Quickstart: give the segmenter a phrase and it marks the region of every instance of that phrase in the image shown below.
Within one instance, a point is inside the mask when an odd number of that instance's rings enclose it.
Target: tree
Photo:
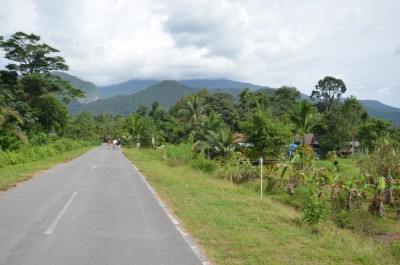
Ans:
[[[140,129],[142,125],[140,120],[142,116],[142,115],[138,113],[134,113],[134,114],[129,115],[125,121],[125,125],[124,126],[125,128],[132,137],[134,139],[139,143],[140,141]]]
[[[152,118],[148,116],[142,116],[139,118],[138,125],[138,135],[140,135],[140,141],[143,146],[151,146],[153,136],[156,140],[158,138],[158,134],[157,127]]]
[[[113,128],[113,118],[112,114],[101,113],[101,114],[95,117],[94,118],[96,125],[96,133],[97,133],[99,137],[101,137],[105,140],[109,140],[112,138]]]
[[[198,132],[197,137],[198,141],[194,144],[193,149],[195,150],[199,150],[203,152],[207,151],[208,156],[218,156],[224,159],[228,157],[230,152],[233,147],[234,137],[232,133],[224,122],[221,115],[213,111],[211,111],[209,115],[204,117],[201,121]]]
[[[264,91],[262,90],[254,92],[250,92],[248,88],[245,88],[239,95],[239,103],[238,107],[241,120],[245,120],[251,118],[254,112],[256,112],[259,108],[262,110],[266,110],[271,100],[271,96]]]
[[[28,143],[28,139],[26,135],[22,130],[20,126],[21,125],[23,125],[23,118],[18,112],[11,108],[6,106],[0,106],[0,131],[2,135],[6,135],[6,134],[15,136],[16,137],[23,143],[27,144]],[[2,147],[1,145],[0,148]]]
[[[209,115],[213,111],[220,114],[224,122],[229,125],[232,131],[236,131],[238,127],[239,117],[238,109],[234,102],[234,99],[232,95],[223,93],[216,94],[210,94],[205,96],[204,100],[204,104],[205,114]]]
[[[96,129],[96,124],[94,118],[91,113],[87,112],[82,112],[76,116],[72,125],[73,130],[75,135],[73,137],[80,140],[93,140],[97,138],[96,132],[95,127]]]
[[[254,154],[257,158],[261,156],[264,157],[276,157],[280,155],[287,150],[290,142],[291,136],[290,127],[278,120],[274,120],[271,115],[270,111],[262,111],[260,110],[254,114],[251,120],[240,123],[240,126],[245,134],[246,142],[251,143],[253,146]]]
[[[68,120],[68,108],[52,95],[42,95],[37,101],[33,107],[34,107],[38,121],[41,125],[44,131],[48,133],[55,133],[59,135],[62,135]]]
[[[80,98],[84,97],[84,92],[81,90],[73,87],[66,81],[61,79],[61,77],[55,75],[47,76],[48,77],[38,74],[33,74],[29,75],[22,76],[20,83],[22,86],[22,90],[25,95],[25,100],[30,106],[33,105],[38,98],[44,95],[51,94],[62,100],[65,103],[69,103],[72,99],[76,98]]]
[[[202,119],[204,110],[203,105],[204,99],[196,95],[193,95],[186,103],[186,105],[181,109],[178,112],[179,115],[184,122],[188,122],[192,129],[193,129],[199,124],[201,119]]]
[[[9,71],[2,71],[2,79],[9,87],[15,99],[12,104],[23,116],[25,123],[25,128],[31,133],[38,128],[49,131],[54,129],[58,133],[62,133],[68,118],[68,110],[61,102],[67,103],[75,98],[84,97],[84,92],[79,89],[73,87],[59,76],[50,74],[51,71],[57,70],[64,71],[69,69],[62,57],[52,55],[60,51],[46,44],[39,43],[40,37],[33,34],[26,34],[22,32],[15,32],[8,40],[0,39],[0,46],[5,52],[5,58],[12,61],[6,67]],[[35,126],[38,121],[40,126]]]
[[[340,79],[335,78],[327,75],[324,79],[318,81],[318,83],[315,87],[315,90],[312,91],[310,98],[313,100],[316,98],[323,100],[324,105],[326,112],[331,112],[334,108],[341,101],[339,101],[343,93],[345,93],[347,89],[345,83]]]
[[[24,122],[22,115],[14,108],[7,103],[13,100],[11,93],[7,89],[5,84],[3,84],[0,73],[0,131],[3,135],[8,134],[12,135],[16,137],[26,144],[29,141],[25,133],[21,128]]]
[[[68,68],[63,57],[57,56],[51,56],[51,54],[58,53],[60,51],[46,44],[39,44],[40,36],[33,34],[28,34],[21,32],[16,32],[7,40],[0,39],[0,46],[6,53],[5,58],[15,62],[17,62],[6,65],[7,70],[19,72],[21,75],[34,74],[36,73],[41,74],[48,74],[52,71],[59,70],[64,71],[68,70]]]
[[[295,114],[298,109],[298,104],[301,98],[301,94],[296,87],[283,86],[273,92],[271,102],[271,109],[273,114],[280,117],[284,118],[288,118],[294,114]]]
[[[303,146],[305,145],[305,139],[306,135],[319,126],[321,126],[320,118],[318,116],[316,110],[313,106],[312,104],[305,100],[303,100],[300,104],[300,110],[298,114],[297,115],[293,114],[291,117],[291,120],[294,126],[295,132],[300,136],[302,140]]]
[[[354,155],[355,137],[362,123],[362,121],[366,119],[367,113],[364,108],[362,104],[353,96],[352,96],[345,100],[345,102],[339,107],[340,113],[340,122],[343,127],[343,131],[347,133],[350,139],[352,146],[351,150],[352,152],[352,158]]]
[[[164,109],[159,106],[158,102],[153,102],[152,105],[152,109],[149,114],[149,115],[153,120],[157,127],[158,134],[160,142],[161,141],[165,141],[165,140],[172,143],[176,141],[177,139],[176,134],[175,136],[174,130],[179,127],[179,124],[177,124],[176,119],[171,115]]]
[[[357,136],[359,138],[361,145],[365,149],[373,149],[377,147],[378,140],[383,136],[388,138],[392,134],[394,130],[392,125],[387,120],[369,117],[367,119],[359,128]]]

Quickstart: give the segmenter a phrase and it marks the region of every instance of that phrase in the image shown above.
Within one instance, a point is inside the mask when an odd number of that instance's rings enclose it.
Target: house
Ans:
[[[310,133],[312,134],[306,134],[305,139],[305,145],[308,145],[312,148],[315,153],[319,153],[320,149],[320,146],[314,134]],[[302,146],[303,144],[303,138],[297,135],[294,138],[294,144],[299,145],[297,146]]]
[[[358,149],[360,145],[361,144],[357,141],[352,141],[354,142],[349,142],[347,146],[344,148],[337,151],[337,155],[339,155],[341,157],[345,157],[357,152],[355,151],[359,150]]]

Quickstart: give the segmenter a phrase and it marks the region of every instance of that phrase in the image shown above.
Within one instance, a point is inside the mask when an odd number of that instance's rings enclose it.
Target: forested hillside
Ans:
[[[150,107],[152,103],[156,101],[164,108],[168,108],[182,97],[182,96],[196,92],[199,89],[187,87],[175,81],[163,81],[131,95],[123,95],[114,97],[107,99],[102,99],[86,104],[82,104],[75,102],[69,106],[70,113],[74,115],[84,111],[88,111],[94,115],[98,115],[102,113],[108,113],[116,115],[128,115],[136,111],[141,106]]]
[[[200,89],[205,88],[213,90],[216,89],[220,89],[224,90],[227,89],[231,90],[233,94],[239,94],[235,91],[241,90],[245,88],[249,88],[251,90],[255,90],[268,87],[241,82],[224,79],[187,79],[185,80],[178,80],[179,83],[185,86],[190,87],[198,88]],[[115,96],[126,95],[130,95],[147,88],[160,82],[160,80],[150,79],[133,79],[126,82],[121,83],[107,86],[98,87],[97,89],[100,96],[103,99],[109,98]]]
[[[130,95],[139,91],[147,88],[160,82],[159,80],[149,79],[150,80],[137,79],[133,79],[126,82],[121,83],[113,85],[105,86],[101,86],[97,88],[97,90],[99,94],[102,99],[110,98],[116,96],[126,95]]]
[[[99,97],[96,86],[95,84],[91,82],[85,81],[75,76],[73,76],[64,72],[59,72],[55,71],[51,73],[59,76],[63,79],[67,81],[74,87],[81,89],[85,94],[85,98],[82,98],[78,100],[78,101],[82,103],[86,103],[94,101],[98,99]]]

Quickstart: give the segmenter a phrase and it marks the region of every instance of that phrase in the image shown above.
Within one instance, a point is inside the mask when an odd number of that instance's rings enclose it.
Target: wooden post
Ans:
[[[259,160],[260,166],[260,180],[261,184],[260,191],[261,201],[263,197],[263,160],[261,156]]]

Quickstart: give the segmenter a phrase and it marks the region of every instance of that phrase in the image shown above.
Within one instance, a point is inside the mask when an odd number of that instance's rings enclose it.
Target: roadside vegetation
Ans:
[[[46,146],[27,148],[14,152],[0,152],[1,167],[0,168],[0,191],[3,191],[15,186],[21,182],[31,178],[37,174],[56,165],[70,160],[77,157],[93,148],[95,146],[95,142],[77,142],[63,139],[63,140],[57,141],[53,144]]]
[[[329,212],[325,221],[319,223],[320,232],[316,235],[305,221],[301,208],[309,193],[306,188],[297,188],[294,195],[289,195],[283,187],[286,177],[271,190],[265,189],[264,199],[260,199],[260,184],[259,177],[239,184],[233,182],[228,178],[221,178],[219,172],[223,167],[185,159],[191,145],[171,146],[167,145],[165,149],[153,150],[147,149],[125,148],[124,152],[135,164],[179,219],[183,227],[195,238],[213,264],[374,264],[382,262],[386,264],[399,264],[395,254],[398,248],[391,248],[377,241],[374,235],[399,230],[399,225],[396,219],[375,217],[364,211],[356,211],[347,215],[346,226],[339,225]],[[344,164],[352,162],[347,159]]]

